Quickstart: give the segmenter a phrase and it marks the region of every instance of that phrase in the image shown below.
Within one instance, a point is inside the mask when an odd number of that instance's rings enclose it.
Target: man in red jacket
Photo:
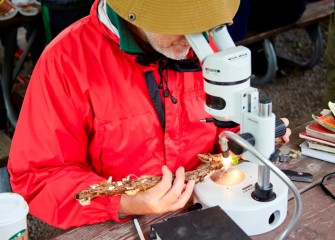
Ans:
[[[44,50],[33,72],[13,139],[8,167],[13,191],[22,195],[29,204],[31,214],[54,226],[66,228],[112,220],[122,222],[130,218],[125,216],[162,213],[182,208],[190,198],[194,184],[193,180],[185,184],[185,171],[193,170],[200,164],[196,154],[213,152],[217,143],[218,128],[212,123],[204,123],[199,120],[210,117],[203,107],[205,99],[201,67],[183,34],[202,32],[224,23],[230,24],[239,4],[238,0],[189,1],[185,0],[169,1],[138,0],[134,1],[97,0],[92,7],[90,15],[73,24],[55,38]],[[162,175],[162,181],[153,188],[137,194],[95,198],[89,206],[82,206],[73,198],[76,192],[112,177],[115,182],[129,175]],[[177,175],[172,182],[172,173]]]

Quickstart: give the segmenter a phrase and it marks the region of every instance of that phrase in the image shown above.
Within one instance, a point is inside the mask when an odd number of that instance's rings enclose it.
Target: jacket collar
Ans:
[[[112,24],[117,28],[119,34],[120,42],[120,48],[121,50],[131,54],[143,54],[146,52],[142,50],[133,37],[127,27],[124,20],[116,14],[112,8],[107,4],[106,5],[107,15]]]

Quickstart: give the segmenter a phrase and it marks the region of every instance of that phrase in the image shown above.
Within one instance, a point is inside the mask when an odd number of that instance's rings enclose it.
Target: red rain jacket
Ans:
[[[164,131],[145,81],[154,80],[158,83],[160,79],[157,62],[144,66],[136,62],[137,56],[128,54],[119,50],[119,39],[103,24],[99,21],[97,14],[97,0],[92,9],[90,15],[71,26],[46,47],[35,68],[26,94],[13,139],[8,166],[13,191],[22,195],[29,204],[31,214],[51,225],[63,228],[103,222],[109,220],[124,221],[118,218],[119,197],[98,197],[87,206],[82,206],[74,198],[75,193],[112,176],[115,182],[131,174],[138,176],[144,175],[161,175],[161,167],[166,164],[173,172],[181,165],[187,170],[195,169],[199,164],[196,154],[212,152],[217,139],[217,128],[211,123],[204,123],[199,120],[210,116],[204,111],[204,99],[202,71],[180,72],[171,69],[163,70],[168,78],[169,91],[179,101],[175,104],[168,98],[162,98],[165,109],[165,129]]]

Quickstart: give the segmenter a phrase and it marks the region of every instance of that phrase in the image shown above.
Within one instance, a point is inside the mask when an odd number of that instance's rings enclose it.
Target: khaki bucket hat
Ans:
[[[234,15],[236,14],[240,1],[241,0],[107,0],[107,4],[121,17],[127,21],[138,27],[146,30],[152,32],[163,34],[182,35],[207,31],[221,24],[232,24]]]

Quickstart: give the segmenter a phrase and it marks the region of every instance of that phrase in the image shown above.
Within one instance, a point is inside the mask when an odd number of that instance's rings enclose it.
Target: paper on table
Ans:
[[[328,103],[329,108],[335,117],[335,103],[334,103],[330,101]]]

